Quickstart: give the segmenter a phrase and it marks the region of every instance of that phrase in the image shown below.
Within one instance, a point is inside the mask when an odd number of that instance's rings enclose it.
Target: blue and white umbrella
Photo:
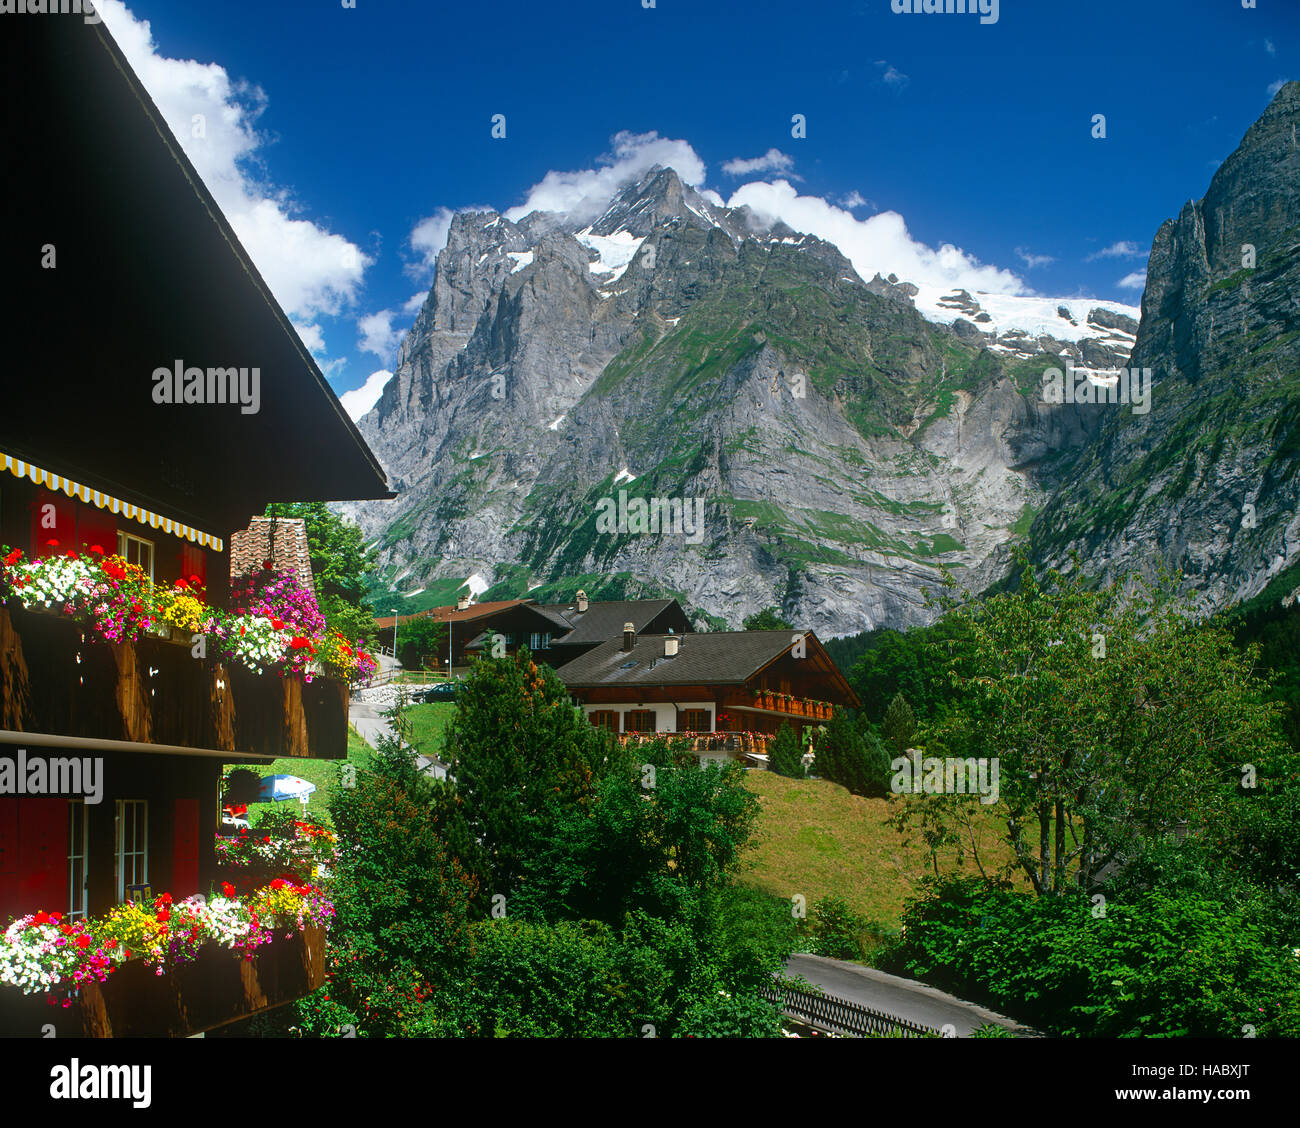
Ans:
[[[297,799],[305,803],[308,795],[316,791],[316,785],[304,779],[290,775],[280,774],[262,778],[258,793],[257,802],[274,802]]]

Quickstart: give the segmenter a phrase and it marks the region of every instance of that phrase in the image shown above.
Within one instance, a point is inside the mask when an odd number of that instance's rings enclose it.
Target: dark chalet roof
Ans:
[[[630,652],[623,650],[621,637],[603,644],[557,669],[556,674],[570,688],[620,687],[639,688],[679,685],[743,685],[791,649],[797,635],[806,638],[806,661],[838,689],[852,706],[860,703],[813,633],[778,629],[774,631],[706,632],[671,636],[680,639],[678,654],[670,659],[663,656],[665,634],[638,636]]]
[[[460,610],[453,606],[442,606],[398,617],[392,615],[375,618],[375,626],[380,629],[391,629],[394,625],[395,619],[401,624],[424,618],[431,618],[439,622],[449,622],[455,624],[472,623],[510,608],[525,605],[527,601],[517,599],[479,603],[471,603],[467,609]]]
[[[159,513],[226,538],[272,501],[346,500],[391,497],[379,465],[104,24],[87,24],[80,16],[6,17],[0,43],[0,80],[7,106],[0,129],[0,147],[11,170],[0,251],[9,271],[7,365],[24,378],[7,380],[0,422],[0,450]],[[153,399],[155,369],[172,368],[179,359],[185,368],[259,369],[260,410],[244,414],[237,403],[157,404]],[[58,258],[54,270],[41,266],[42,245],[53,244]]]
[[[666,609],[675,603],[675,599],[667,599],[589,602],[587,612],[578,612],[574,604],[543,604],[536,607],[562,627],[569,630],[555,645],[592,645],[618,637],[620,644],[625,623],[632,622],[635,630],[639,632],[645,628]]]

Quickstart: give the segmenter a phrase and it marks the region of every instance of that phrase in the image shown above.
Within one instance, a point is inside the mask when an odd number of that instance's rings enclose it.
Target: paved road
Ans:
[[[353,700],[349,704],[349,720],[364,740],[373,747],[377,747],[380,737],[395,739],[395,733],[391,725],[381,714],[379,709],[374,705]],[[416,761],[418,769],[437,778],[446,778],[446,766],[438,759],[417,754]]]
[[[395,738],[394,731],[389,723],[374,705],[353,700],[349,704],[349,720],[364,740],[373,747],[376,746],[380,737]]]
[[[855,964],[813,955],[792,955],[787,962],[787,971],[821,987],[829,994],[902,1018],[941,1030],[946,1023],[955,1027],[957,1036],[967,1036],[976,1028],[987,1023],[994,1023],[1025,1034],[1033,1032],[1010,1019],[921,983]]]

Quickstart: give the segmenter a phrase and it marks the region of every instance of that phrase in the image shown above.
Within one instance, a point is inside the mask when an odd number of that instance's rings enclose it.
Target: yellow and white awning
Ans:
[[[61,491],[67,495],[126,518],[219,552],[223,550],[224,544],[222,538],[200,531],[169,518],[163,517],[145,508],[96,490],[4,453],[0,452],[3,469],[20,479],[28,479],[39,486]]]

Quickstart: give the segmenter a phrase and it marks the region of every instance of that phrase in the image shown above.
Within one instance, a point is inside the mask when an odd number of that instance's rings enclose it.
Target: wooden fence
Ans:
[[[779,1005],[787,1016],[822,1028],[858,1036],[873,1035],[891,1035],[905,1037],[942,1036],[939,1030],[884,1013],[835,996],[816,994],[786,984],[774,985],[760,989],[763,997]]]

